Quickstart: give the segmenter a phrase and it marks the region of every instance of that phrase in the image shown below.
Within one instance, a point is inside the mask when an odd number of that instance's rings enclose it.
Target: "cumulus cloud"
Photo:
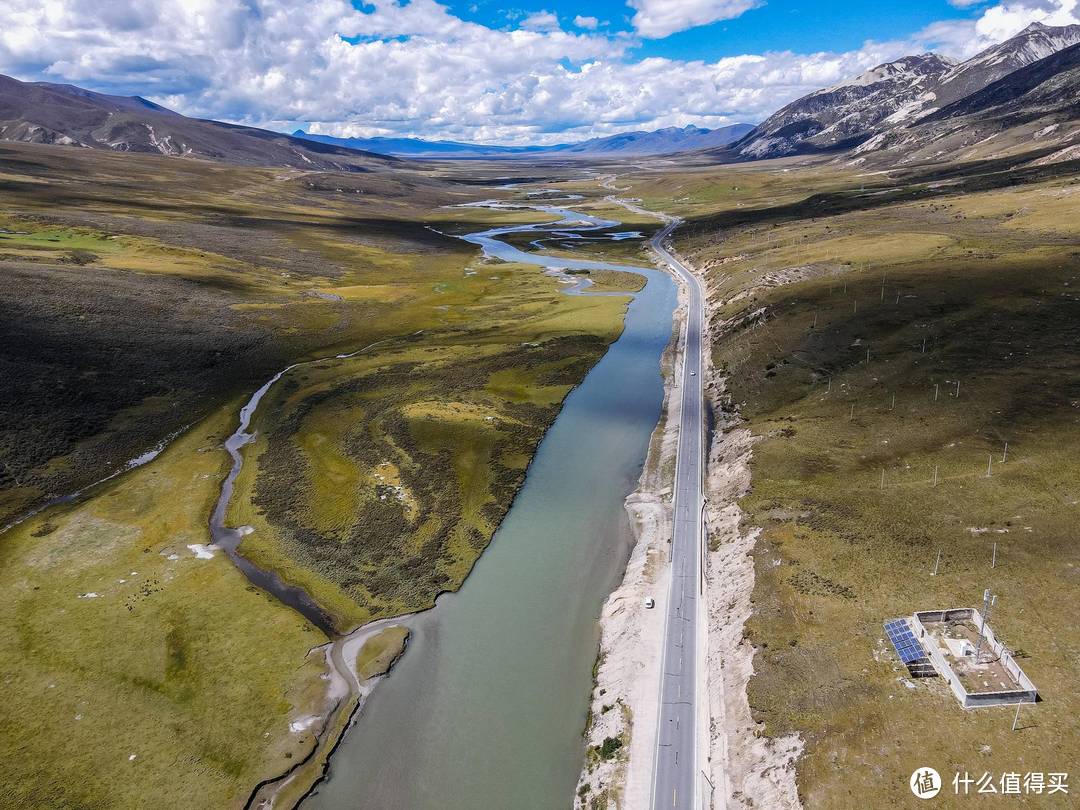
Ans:
[[[102,91],[142,95],[186,114],[283,129],[301,125],[329,135],[402,134],[501,143],[550,143],[638,129],[686,125],[717,126],[740,121],[756,122],[801,94],[842,81],[886,60],[934,47],[957,57],[1009,36],[1035,19],[1068,22],[1077,0],[1005,2],[986,10],[977,20],[938,24],[907,39],[884,43],[869,42],[849,52],[747,54],[710,61],[635,57],[633,38],[597,33],[576,21],[577,33],[561,30],[556,19],[535,19],[504,30],[463,21],[435,0],[374,0],[358,10],[345,0],[186,0],[172,3],[137,0],[6,0],[5,21],[0,30],[0,71],[22,78],[71,82]]]
[[[663,38],[677,32],[722,20],[736,18],[751,9],[761,5],[760,0],[628,0],[628,5],[635,10],[632,21],[635,30],[642,36],[648,38]]]
[[[577,15],[573,21],[574,25],[580,28],[591,30],[595,30],[599,24],[599,18],[592,16],[587,16]]]
[[[558,18],[554,13],[547,11],[540,11],[528,15],[522,21],[520,25],[521,29],[536,31],[554,31],[560,29],[560,24]]]
[[[1000,41],[1014,35],[1032,22],[1038,22],[1048,25],[1065,25],[1080,22],[1080,13],[1077,0],[1021,0],[1021,2],[1004,2],[987,9],[975,25],[978,35],[992,41]]]
[[[1039,22],[1049,25],[1066,25],[1080,23],[1080,7],[1077,0],[1025,0],[1021,2],[1004,2],[989,7],[977,18],[965,20],[952,20],[933,23],[917,33],[908,40],[914,45],[919,44],[958,59],[965,59],[984,49],[1014,36],[1033,22]]]

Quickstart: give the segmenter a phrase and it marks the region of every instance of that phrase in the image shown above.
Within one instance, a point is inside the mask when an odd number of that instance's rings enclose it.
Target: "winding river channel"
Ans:
[[[570,807],[583,756],[582,738],[598,641],[597,618],[604,599],[618,583],[633,543],[623,500],[635,488],[662,405],[661,355],[671,335],[677,288],[669,275],[655,269],[523,252],[499,239],[523,230],[543,236],[608,231],[620,224],[551,205],[520,205],[552,214],[554,222],[498,228],[462,237],[491,256],[549,269],[630,269],[647,277],[647,285],[629,304],[623,333],[570,396],[538,450],[512,508],[460,591],[440,597],[435,608],[407,619],[412,634],[406,655],[366,701],[358,720],[332,756],[328,777],[304,803],[304,810],[355,810],[359,808],[426,810],[489,810]],[[583,284],[568,291],[590,294]]]

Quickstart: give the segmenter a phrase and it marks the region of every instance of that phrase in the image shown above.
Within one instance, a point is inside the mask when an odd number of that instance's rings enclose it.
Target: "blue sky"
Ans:
[[[740,53],[790,50],[795,52],[844,51],[857,49],[867,40],[883,41],[912,34],[937,21],[977,17],[977,9],[960,10],[941,0],[908,0],[902,3],[889,3],[887,13],[882,13],[882,4],[839,0],[816,0],[812,3],[774,0],[739,17],[678,33],[658,41],[646,41],[642,49],[642,55],[661,55],[676,58],[701,58],[710,60]]]
[[[700,26],[659,39],[644,39],[634,51],[638,57],[659,56],[684,60],[714,60],[724,56],[782,50],[801,52],[854,50],[868,40],[886,40],[913,34],[938,21],[978,18],[985,3],[976,3],[961,9],[943,0],[906,0],[902,2],[853,2],[849,0],[816,0],[812,3],[793,0],[769,0],[735,18]],[[598,29],[607,32],[633,34],[632,9],[619,0],[593,0],[587,4],[565,0],[537,0],[510,4],[493,0],[456,0],[447,4],[456,16],[491,27],[503,27],[517,22],[529,14],[546,11],[554,13],[572,29],[574,17],[581,15],[590,16],[608,24]]]
[[[509,144],[565,142],[638,129],[693,125],[713,127],[739,122],[757,123],[794,98],[850,79],[883,62],[931,49],[960,60],[1011,36],[1035,20],[1052,26],[1080,21],[1079,0],[915,0],[868,2],[767,0],[523,0],[69,0],[4,0],[4,22],[0,29],[0,72],[26,80],[62,81],[105,92],[143,96],[182,113],[288,131],[297,127],[337,136],[411,136]]]

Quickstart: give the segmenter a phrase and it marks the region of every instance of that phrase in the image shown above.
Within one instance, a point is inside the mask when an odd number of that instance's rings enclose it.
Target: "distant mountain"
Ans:
[[[562,154],[605,155],[658,155],[721,147],[734,142],[755,128],[748,124],[735,124],[712,130],[689,125],[683,128],[670,127],[652,131],[637,131],[594,139],[553,149]]]
[[[885,141],[883,133],[912,124],[959,100],[979,91],[1006,75],[1080,42],[1080,25],[1052,27],[1034,23],[1009,40],[994,46],[959,64],[935,54],[912,56],[879,66],[849,82],[807,95],[781,109],[732,146],[731,151],[739,158],[754,159],[836,150]]]
[[[875,67],[849,82],[814,92],[787,105],[764,121],[748,135],[733,145],[733,150],[741,157],[755,159],[824,151],[856,144],[873,134],[878,127],[902,120],[921,107],[941,78],[956,64],[933,53],[919,56],[911,56]]]
[[[412,138],[340,138],[306,133],[302,130],[294,131],[293,136],[325,144],[364,150],[392,156],[419,158],[501,158],[558,156],[562,155],[596,157],[609,156],[660,155],[700,149],[717,148],[733,142],[753,129],[750,124],[737,124],[712,130],[689,125],[683,128],[672,127],[653,131],[638,131],[591,139],[582,142],[549,146],[496,146],[447,141],[430,141]]]
[[[247,165],[280,166],[309,169],[356,171],[389,164],[390,158],[346,148],[315,143],[266,130],[186,117],[139,97],[125,97],[97,93],[73,86],[38,82],[23,82],[0,74],[0,140],[50,144],[116,151],[202,158]]]
[[[382,137],[360,138],[343,138],[311,133],[298,129],[292,133],[292,137],[353,149],[358,149],[388,156],[426,158],[449,158],[496,157],[520,154],[529,154],[551,148],[531,146],[517,147],[475,144],[442,140],[432,141],[414,138],[396,138]]]

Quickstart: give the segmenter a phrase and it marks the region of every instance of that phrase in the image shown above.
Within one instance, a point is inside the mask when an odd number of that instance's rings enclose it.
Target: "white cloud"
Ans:
[[[1006,2],[987,9],[977,20],[942,22],[909,38],[844,52],[747,54],[715,60],[634,59],[632,37],[569,31],[539,20],[500,31],[457,18],[435,0],[375,0],[359,12],[346,0],[39,0],[6,0],[4,23],[0,30],[0,71],[22,78],[70,82],[109,92],[138,93],[187,114],[285,129],[301,124],[320,132],[339,135],[402,134],[504,143],[549,143],[637,129],[694,124],[709,126],[759,120],[801,94],[842,81],[884,61],[933,47],[959,57],[1011,35],[1035,19],[1068,22],[1077,0]]]
[[[1064,25],[1080,22],[1077,6],[1077,0],[1023,0],[1019,2],[1003,2],[986,10],[976,24],[976,31],[981,37],[994,41],[1000,41],[1014,35],[1032,22],[1039,22],[1049,25]]]
[[[943,21],[929,25],[908,40],[914,44],[920,44],[958,59],[965,59],[984,49],[1014,36],[1033,22],[1041,22],[1047,25],[1066,25],[1080,23],[1080,11],[1077,0],[1027,0],[1019,3],[1007,2],[999,3],[986,9],[976,19]]]
[[[554,31],[560,29],[560,24],[558,18],[554,13],[546,11],[540,11],[528,15],[520,24],[521,29],[536,31]]]
[[[635,10],[632,21],[635,30],[642,36],[648,38],[663,38],[680,31],[726,19],[732,19],[761,4],[761,0],[627,0],[627,4]]]
[[[591,30],[597,29],[599,22],[599,18],[592,16],[587,16],[577,15],[573,21],[574,25],[580,28]]]

